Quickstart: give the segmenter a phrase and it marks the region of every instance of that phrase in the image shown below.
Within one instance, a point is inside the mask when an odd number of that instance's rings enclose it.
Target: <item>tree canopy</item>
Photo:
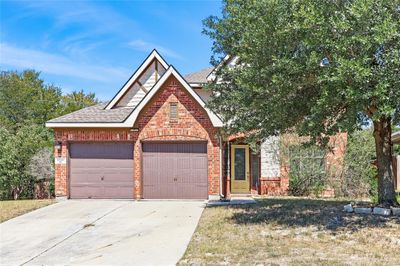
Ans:
[[[50,130],[44,127],[46,121],[51,119],[97,103],[97,99],[93,93],[86,94],[82,91],[74,92],[62,95],[61,89],[51,84],[45,84],[40,77],[40,73],[32,70],[27,70],[22,72],[1,72],[0,77],[0,198],[6,198],[33,197],[34,184],[37,180],[48,179],[52,166],[49,154],[52,154],[52,146],[53,138]]]
[[[400,109],[400,0],[338,0],[330,1],[308,0],[262,0],[258,1],[236,0],[225,0],[221,17],[210,16],[204,22],[205,27],[204,32],[214,40],[212,63],[217,64],[222,62],[222,67],[218,68],[217,74],[220,81],[210,85],[213,95],[210,107],[220,113],[228,124],[227,129],[229,133],[244,132],[252,132],[253,137],[260,139],[270,136],[294,130],[301,135],[308,135],[318,139],[343,131],[350,132],[363,126],[373,124],[378,166],[380,203],[393,204],[394,193],[391,169],[391,146],[390,139],[392,123],[399,123]],[[230,67],[229,60],[222,60],[227,57],[238,59],[234,67]]]

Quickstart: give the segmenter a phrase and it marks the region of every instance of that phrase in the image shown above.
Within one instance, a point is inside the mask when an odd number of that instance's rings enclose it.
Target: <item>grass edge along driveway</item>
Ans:
[[[21,215],[32,211],[55,203],[57,202],[53,199],[46,199],[38,200],[32,199],[34,200],[8,200],[0,201],[0,223]]]

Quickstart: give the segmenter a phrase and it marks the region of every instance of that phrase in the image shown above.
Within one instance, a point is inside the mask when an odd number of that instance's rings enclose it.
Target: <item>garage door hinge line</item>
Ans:
[[[84,225],[83,224],[82,228],[74,232],[70,235],[66,237],[60,241],[56,243],[52,246],[48,248],[21,264],[19,265],[21,266],[26,264],[32,261],[40,256],[45,253],[59,245],[86,228],[88,227]],[[124,206],[125,204],[124,204],[113,209],[103,215],[91,222],[87,223],[88,224],[94,224],[101,219],[117,210]],[[125,203],[127,204],[129,203]]]

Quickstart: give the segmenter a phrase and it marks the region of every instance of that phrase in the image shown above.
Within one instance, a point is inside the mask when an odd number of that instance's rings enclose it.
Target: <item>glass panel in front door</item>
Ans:
[[[258,189],[259,173],[259,159],[258,155],[252,154],[251,157],[251,168],[252,184],[253,188],[254,188]]]
[[[246,152],[245,148],[235,148],[235,167],[235,180],[246,180],[245,165],[245,150]]]

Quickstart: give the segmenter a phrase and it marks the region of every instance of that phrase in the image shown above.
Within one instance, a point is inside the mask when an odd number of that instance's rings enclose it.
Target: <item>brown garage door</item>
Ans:
[[[133,198],[133,178],[134,174],[133,163],[133,144],[129,143],[74,143],[70,145],[70,198]]]
[[[207,148],[206,143],[143,143],[143,197],[149,199],[206,199],[208,195],[207,176]]]

